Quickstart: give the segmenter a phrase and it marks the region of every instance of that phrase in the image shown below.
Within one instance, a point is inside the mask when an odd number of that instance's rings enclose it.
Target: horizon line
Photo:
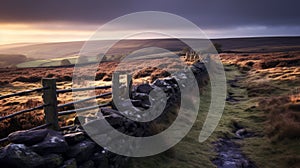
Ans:
[[[225,37],[221,37],[207,38],[207,40],[217,40],[236,39],[245,39],[264,38],[300,38],[300,35],[267,35],[263,36],[241,36]],[[26,42],[8,43],[0,44],[0,46],[10,45],[25,44],[40,44],[57,43],[61,43],[80,42],[86,42],[90,40],[74,40],[72,41],[59,41],[41,42]],[[153,38],[144,38],[126,39],[123,40],[164,40],[179,39],[183,39],[198,40],[202,40],[199,38],[190,38],[192,37],[176,38],[157,37]],[[99,41],[114,40],[118,40],[113,38],[112,39],[94,40],[91,41]],[[202,39],[204,39],[203,37]]]

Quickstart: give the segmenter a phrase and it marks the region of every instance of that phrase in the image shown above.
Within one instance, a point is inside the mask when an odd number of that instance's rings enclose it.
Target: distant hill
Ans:
[[[300,37],[255,37],[251,38],[238,38],[218,39],[211,40],[215,43],[220,43],[222,46],[223,50],[228,50],[242,52],[270,52],[291,51],[299,51],[300,49]]]
[[[0,67],[12,67],[16,65],[17,64],[22,63],[28,61],[28,59],[25,55],[19,54],[0,54]]]
[[[83,41],[78,41],[76,42],[70,42],[48,43],[36,43],[32,44],[28,43],[16,44],[0,45],[0,55],[22,55],[27,57],[27,60],[42,60],[64,58],[73,58],[77,56],[83,46],[85,42]],[[213,39],[212,42],[221,44],[224,51],[239,52],[266,52],[289,51],[300,50],[300,37],[259,37],[255,38],[240,38],[218,39]],[[113,55],[124,54],[129,53],[137,49],[145,47],[150,47],[155,46],[163,48],[172,51],[178,51],[185,47],[186,45],[180,41],[175,39],[147,39],[143,40],[124,40],[117,43],[107,54]],[[17,57],[15,62],[11,62],[11,58],[9,61],[11,65],[21,63],[20,60],[25,62],[27,61],[23,59],[17,60]],[[192,42],[198,43],[200,41],[196,39],[188,39]],[[5,60],[4,56],[2,56],[2,66],[0,63],[0,67],[3,67]],[[104,46],[99,46],[99,51],[104,52]]]
[[[25,55],[29,58],[38,59],[43,59],[58,58],[71,56],[78,53],[84,43],[84,42],[80,41],[82,42],[70,42],[52,43],[32,44],[17,45],[13,44],[11,46],[9,45],[0,45],[0,54],[21,54]]]
[[[53,43],[31,44],[17,45],[13,44],[9,45],[0,45],[0,54],[21,54],[25,55],[30,58],[41,59],[46,59],[66,57],[77,55],[83,46],[85,42],[83,40],[78,42],[65,42]],[[117,43],[109,53],[112,54],[120,54],[134,50],[143,47],[150,47],[156,45],[171,50],[177,49],[185,45],[174,39],[152,39],[150,40],[124,40]],[[99,46],[100,51],[106,46]]]

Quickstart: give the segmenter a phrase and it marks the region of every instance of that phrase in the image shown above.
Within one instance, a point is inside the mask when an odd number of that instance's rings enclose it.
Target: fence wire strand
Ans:
[[[12,114],[1,117],[0,116],[0,121],[2,121],[6,119],[11,118],[15,116],[29,112],[36,110],[41,109],[46,106],[44,103],[43,105],[37,106],[32,108],[19,111]]]
[[[91,90],[102,89],[107,89],[111,88],[111,85],[107,86],[100,86],[92,87],[80,88],[76,88],[64,89],[55,91],[59,94],[60,93],[62,93],[74,92],[81,91]]]
[[[66,111],[58,112],[58,116],[73,114],[77,112],[81,112],[90,110],[99,108],[109,106],[111,105],[110,101],[109,103],[105,103],[105,104],[98,105],[87,107],[82,108],[78,109],[70,110]]]
[[[44,88],[38,88],[30,90],[22,91],[23,92],[14,93],[2,96],[0,96],[0,100],[11,97],[17,96],[21,96],[29,94],[33,92],[40,92],[46,89],[49,89],[46,87],[42,87]]]

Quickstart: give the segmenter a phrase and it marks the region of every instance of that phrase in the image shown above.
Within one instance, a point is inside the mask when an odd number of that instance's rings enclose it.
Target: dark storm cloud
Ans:
[[[59,0],[1,0],[0,9],[0,22],[50,22],[48,21],[79,22],[93,24],[100,24],[117,17],[133,12],[148,10],[163,11],[180,15],[188,19],[202,27],[209,28],[223,28],[245,26],[300,26],[300,9],[299,11],[300,1],[290,1],[276,0],[270,1],[256,0],[252,1],[230,0],[187,0],[183,1],[173,0],[153,0],[149,1],[133,0]]]

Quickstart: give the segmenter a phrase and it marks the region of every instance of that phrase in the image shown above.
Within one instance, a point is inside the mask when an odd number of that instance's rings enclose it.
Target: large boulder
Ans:
[[[68,147],[68,145],[63,136],[60,132],[49,130],[49,132],[48,134],[43,141],[32,146],[31,147],[32,150],[42,155],[44,155],[54,153],[63,153],[67,151]]]
[[[12,133],[8,135],[8,140],[13,143],[18,144],[32,145],[37,143],[43,141],[46,136],[47,136],[48,132],[48,130],[46,129],[43,129],[39,130],[33,130],[17,131]]]
[[[21,168],[34,168],[43,167],[44,163],[45,165],[45,160],[41,156],[34,152],[28,147],[23,144],[9,144],[9,145],[2,149],[1,148],[0,155],[0,162],[1,168],[12,168],[16,167],[16,168],[20,167]]]

